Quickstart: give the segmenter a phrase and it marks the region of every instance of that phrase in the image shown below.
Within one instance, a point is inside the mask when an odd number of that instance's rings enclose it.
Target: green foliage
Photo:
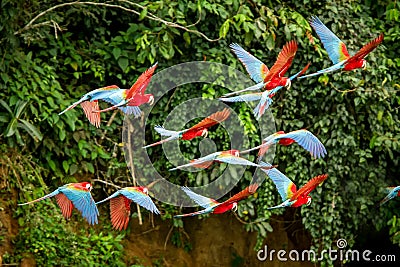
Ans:
[[[301,209],[302,222],[313,238],[313,249],[330,248],[338,238],[345,238],[352,246],[361,227],[370,223],[378,229],[389,226],[392,234],[400,232],[400,227],[392,212],[400,204],[386,205],[377,211],[372,207],[384,196],[379,188],[398,183],[399,152],[400,56],[399,1],[340,1],[322,2],[305,0],[272,2],[232,0],[228,1],[208,0],[194,2],[183,0],[144,1],[133,4],[123,1],[123,8],[136,10],[137,14],[119,9],[97,5],[75,4],[52,10],[33,23],[44,23],[36,27],[24,27],[40,12],[55,5],[53,1],[2,1],[0,11],[2,65],[0,64],[1,131],[0,140],[20,156],[17,166],[6,164],[16,170],[10,186],[22,190],[37,188],[35,196],[43,196],[44,184],[56,186],[87,174],[125,186],[129,175],[121,148],[122,115],[117,114],[110,125],[105,126],[112,114],[102,114],[102,128],[97,129],[90,125],[79,108],[57,115],[83,94],[101,86],[115,84],[128,89],[144,69],[159,61],[158,71],[178,63],[204,60],[222,63],[246,71],[227,47],[232,42],[238,43],[271,67],[284,43],[294,38],[300,46],[288,74],[293,74],[311,62],[310,74],[331,64],[320,42],[306,20],[315,14],[345,42],[351,54],[383,31],[385,42],[368,56],[368,69],[348,73],[338,73],[293,82],[292,90],[275,95],[271,108],[278,130],[290,131],[305,128],[316,134],[326,146],[329,155],[325,159],[314,160],[298,146],[278,147],[274,164],[299,186],[318,174],[329,173],[329,179],[312,194],[313,205]],[[68,241],[75,244],[75,252],[88,258],[95,264],[117,262],[121,255],[117,237],[115,242],[89,229],[71,231],[58,225],[65,225],[59,217],[36,213],[22,214],[22,208],[17,208],[18,218],[29,220],[18,239],[13,259],[18,259],[25,245],[23,235],[29,236],[29,252],[37,253],[36,262],[63,265],[75,263],[69,254],[61,259],[55,244],[68,250]],[[254,198],[250,198],[239,205],[239,215],[249,231],[258,231],[260,247],[272,229],[268,219],[275,214],[284,214],[284,210],[267,211],[268,207],[277,204],[280,200],[272,182],[267,178]],[[188,85],[162,98],[153,109],[147,127],[162,124],[169,112],[186,100],[198,97],[213,99],[225,93],[219,79],[216,85]],[[181,172],[172,174],[166,170],[171,166],[159,146],[148,150],[156,168],[169,181],[177,184],[198,185],[210,182],[220,170],[218,166],[198,174]],[[252,146],[260,144],[261,138],[250,109],[244,104],[233,104],[233,108],[239,115]],[[197,157],[199,140],[180,143],[181,152],[188,158]],[[229,138],[221,126],[209,135],[223,149],[227,149]],[[177,209],[162,203],[163,220],[170,220]],[[247,171],[233,193],[248,185],[253,172]],[[174,241],[177,245],[186,246],[179,233],[183,223],[180,219]],[[149,131],[146,142],[160,137]],[[101,249],[99,244],[106,244],[117,251],[114,255],[106,247]],[[9,162],[12,154],[6,153],[2,160]],[[321,265],[331,265],[328,260]],[[393,243],[400,244],[394,237]]]
[[[25,253],[29,253],[35,257],[36,264],[40,266],[104,266],[105,263],[109,266],[126,266],[121,260],[123,247],[120,243],[125,234],[115,234],[110,228],[103,227],[109,234],[100,233],[94,229],[86,226],[87,223],[78,215],[74,214],[71,222],[67,223],[59,211],[58,206],[45,201],[31,206],[30,210],[35,210],[32,212],[28,211],[28,207],[24,209],[23,216],[18,219],[21,229],[16,240],[16,249],[13,255],[9,255],[3,259],[9,263],[19,262]]]

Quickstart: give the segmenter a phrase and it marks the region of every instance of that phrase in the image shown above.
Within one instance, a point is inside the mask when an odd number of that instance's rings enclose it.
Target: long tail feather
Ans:
[[[19,206],[35,203],[45,199],[50,198],[60,193],[58,192],[60,191],[56,190],[51,193],[35,200],[33,200],[29,202],[18,204]]]
[[[238,94],[244,92],[251,91],[255,91],[260,89],[264,87],[265,84],[262,82],[257,84],[256,84],[250,87],[237,91],[236,91],[223,95],[223,97],[226,97]]]
[[[179,218],[193,216],[198,216],[198,215],[210,213],[210,211],[208,210],[202,210],[200,211],[194,212],[192,213],[177,215],[174,216],[174,218]]]

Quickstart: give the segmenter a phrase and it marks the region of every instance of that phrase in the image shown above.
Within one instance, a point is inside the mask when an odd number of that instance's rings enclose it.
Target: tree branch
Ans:
[[[48,13],[53,11],[56,9],[68,6],[79,5],[89,5],[100,6],[119,9],[132,13],[139,16],[141,14],[136,10],[132,9],[116,4],[102,3],[98,3],[87,1],[83,2],[77,1],[73,1],[75,2],[64,3],[56,5],[45,10],[41,12],[36,16],[27,24],[21,29],[15,32],[14,35],[18,35],[25,31],[45,25],[51,25],[56,29],[60,29],[57,23],[52,20],[34,24],[38,19],[42,17]],[[174,22],[167,21],[149,12],[145,16],[147,19],[159,22],[167,26],[183,30],[187,32],[195,34],[200,36],[206,40],[210,42],[214,42],[219,40],[222,38],[212,39],[210,38],[203,33],[197,30],[188,28],[197,24],[200,20],[201,14],[199,20],[195,23],[187,27]],[[127,0],[118,0],[118,2],[125,3],[132,5],[138,8],[145,9],[146,7],[140,5]],[[56,35],[57,38],[57,32]]]

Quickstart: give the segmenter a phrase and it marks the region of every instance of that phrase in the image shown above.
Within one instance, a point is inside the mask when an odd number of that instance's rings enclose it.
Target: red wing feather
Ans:
[[[327,179],[328,175],[329,174],[322,174],[324,175],[320,175],[313,178],[297,191],[295,192],[294,193],[290,200],[292,200],[291,201],[296,199],[301,195],[305,196],[309,194],[312,191],[321,183]]]
[[[285,44],[285,45],[279,54],[275,63],[271,68],[269,72],[266,76],[263,82],[267,82],[271,80],[275,77],[277,76],[282,78],[290,66],[293,60],[298,48],[297,43],[293,40],[289,42]]]
[[[226,108],[221,111],[215,113],[209,116],[201,121],[197,124],[188,129],[188,130],[192,131],[195,130],[199,130],[202,128],[208,128],[224,121],[228,118],[230,114],[230,110],[227,108]]]
[[[117,197],[110,199],[110,208],[111,220],[113,227],[117,230],[119,230],[126,229],[128,225],[130,216],[130,205],[132,201],[124,196],[122,195],[117,196]]]
[[[212,165],[213,163],[213,161],[208,161],[204,162],[196,163],[197,160],[190,160],[191,163],[193,163],[192,167],[204,169],[206,169]]]
[[[382,32],[379,36],[365,45],[354,55],[348,59],[347,64],[353,61],[359,60],[364,58],[373,50],[383,41],[384,37],[383,33]]]
[[[71,201],[62,193],[58,193],[60,194],[55,195],[56,201],[58,205],[61,209],[63,215],[65,219],[69,219],[71,217],[73,208],[74,207],[72,201]]]
[[[98,102],[96,99],[95,101],[89,102],[90,101],[85,101],[80,104],[83,109],[86,116],[91,124],[98,128],[100,127],[100,123],[101,121],[100,117],[100,113],[94,112],[100,110],[99,107]]]
[[[151,67],[141,74],[137,80],[127,92],[126,98],[129,99],[133,97],[134,95],[138,94],[143,95],[145,90],[150,82],[156,68],[157,67],[157,63]]]
[[[245,199],[251,195],[255,193],[259,185],[256,183],[250,185],[240,192],[236,194],[224,202],[222,203],[225,204],[237,202],[241,200]]]

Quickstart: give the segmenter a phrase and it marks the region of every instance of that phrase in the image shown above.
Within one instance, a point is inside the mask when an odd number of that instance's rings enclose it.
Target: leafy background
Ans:
[[[18,263],[29,253],[38,265],[98,265],[123,266],[128,265],[122,244],[125,235],[111,230],[107,217],[103,218],[99,227],[89,228],[77,214],[67,224],[51,201],[36,204],[32,207],[17,207],[16,204],[37,198],[68,182],[90,180],[95,183],[94,198],[100,199],[116,189],[100,181],[126,187],[130,177],[120,144],[123,118],[120,114],[102,114],[103,126],[99,129],[90,126],[79,107],[60,116],[56,115],[86,92],[104,85],[116,84],[126,89],[148,67],[158,60],[158,71],[178,63],[203,60],[223,63],[244,71],[240,63],[229,50],[228,44],[236,42],[271,66],[284,43],[295,39],[300,47],[289,73],[299,70],[308,62],[312,62],[309,73],[330,65],[327,55],[306,19],[315,14],[344,41],[350,51],[354,52],[381,32],[385,34],[384,43],[368,56],[368,69],[361,71],[333,74],[294,82],[291,90],[278,94],[272,107],[277,129],[287,131],[305,128],[316,134],[326,146],[329,155],[321,160],[313,160],[297,146],[278,147],[274,163],[279,165],[279,169],[301,185],[316,174],[329,173],[329,179],[313,193],[313,205],[297,210],[266,210],[279,201],[272,184],[267,181],[260,189],[256,197],[244,201],[239,207],[238,215],[246,230],[257,232],[258,241],[254,249],[260,248],[275,231],[269,221],[277,216],[298,220],[311,238],[308,247],[319,250],[330,248],[338,238],[345,238],[351,247],[364,248],[374,238],[378,240],[386,239],[398,246],[400,242],[399,202],[395,200],[378,209],[374,206],[385,194],[382,189],[386,186],[398,185],[399,150],[400,58],[399,1],[393,1],[272,1],[217,0],[133,2],[125,0],[104,2],[100,1],[65,4],[61,1],[1,1],[0,70],[0,145],[2,210],[10,210],[19,230],[11,234],[1,229],[0,245],[10,244],[2,256],[4,263]],[[198,97],[198,93],[189,88],[184,92],[168,96],[162,99],[148,125],[155,125],[183,100]],[[162,221],[171,221],[177,231],[169,237],[176,246],[182,246],[184,221],[171,219],[180,209],[157,202],[163,214]],[[242,104],[231,105],[242,119],[252,145],[260,144],[259,129],[253,125],[251,110]],[[209,182],[192,175],[174,176],[165,172],[166,179],[177,184],[199,185]],[[207,85],[201,88],[201,97],[214,99],[224,93],[219,88]],[[247,172],[232,194],[247,186],[251,172]],[[199,143],[195,142],[182,144],[181,149],[190,154]],[[223,142],[228,140],[220,128],[211,137]],[[156,167],[167,166],[166,158],[160,158]],[[326,259],[317,265],[330,266],[334,263]],[[88,262],[77,262],[77,255]],[[154,149],[154,156],[162,151]]]

